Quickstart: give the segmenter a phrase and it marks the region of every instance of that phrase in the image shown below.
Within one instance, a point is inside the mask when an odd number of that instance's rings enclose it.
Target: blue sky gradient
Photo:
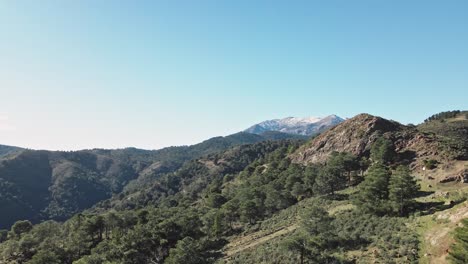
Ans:
[[[6,1],[0,1],[0,143],[42,149],[118,148],[131,146],[152,149],[173,145],[193,144],[213,136],[232,134],[262,120],[292,116],[322,116],[330,114],[348,117],[365,112],[406,123],[419,123],[431,114],[441,111],[468,108],[468,1],[344,1],[210,1],[206,0],[192,1]]]

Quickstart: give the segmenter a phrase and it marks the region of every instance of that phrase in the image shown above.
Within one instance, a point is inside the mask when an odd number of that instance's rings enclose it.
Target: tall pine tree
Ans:
[[[395,152],[393,144],[390,140],[382,136],[380,136],[373,144],[371,148],[371,150],[370,157],[373,162],[379,162],[377,163],[387,164],[393,161],[395,157]]]
[[[393,212],[398,213],[401,217],[411,205],[414,204],[414,200],[412,198],[416,195],[420,188],[413,176],[411,176],[409,168],[406,166],[400,166],[395,170],[390,179],[389,188],[389,196],[390,204],[392,208]]]
[[[368,172],[363,181],[359,186],[359,191],[354,195],[353,200],[354,204],[363,211],[379,215],[385,214],[388,210],[388,189],[390,177],[390,172],[386,166],[381,163],[375,163],[369,168]]]

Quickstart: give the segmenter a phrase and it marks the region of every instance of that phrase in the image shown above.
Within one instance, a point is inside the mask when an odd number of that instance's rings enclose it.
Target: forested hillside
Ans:
[[[468,217],[468,163],[465,156],[466,118],[459,113],[447,120],[454,132],[441,129],[431,120],[417,126],[405,126],[397,122],[366,114],[358,115],[306,142],[296,139],[267,140],[251,135],[238,134],[227,143],[220,138],[204,143],[195,150],[191,147],[168,149],[158,154],[134,149],[113,151],[97,150],[75,153],[25,152],[7,162],[12,171],[30,171],[36,167],[34,178],[44,177],[61,167],[53,164],[78,163],[72,172],[59,174],[78,179],[78,169],[87,170],[86,176],[96,172],[96,187],[109,188],[112,195],[63,222],[51,220],[33,225],[27,217],[0,233],[0,263],[256,263],[444,263],[450,259],[455,263],[464,263],[466,245],[463,241],[465,230],[462,219]],[[30,191],[43,190],[46,185],[30,184],[26,180],[14,182],[23,189]],[[5,188],[11,192],[10,199],[21,196],[11,184],[14,178],[5,172]],[[50,205],[47,199],[37,200],[38,206]],[[62,196],[57,201],[73,201],[72,197]],[[126,174],[115,174],[130,171],[134,176],[127,179]],[[117,164],[114,170],[102,164]],[[154,159],[163,153],[169,158]],[[166,169],[159,169],[160,164],[169,164]],[[90,195],[100,192],[90,188]],[[33,199],[27,196],[17,201]],[[458,225],[457,235],[451,235]]]
[[[185,162],[195,158],[224,150],[233,146],[258,142],[266,140],[298,137],[287,134],[275,132],[262,135],[258,135],[246,133],[238,133],[230,136],[213,138],[192,146],[172,147],[154,151],[143,150],[132,148],[113,150],[96,149],[71,152],[24,150],[12,147],[1,147],[5,156],[0,161],[0,217],[0,228],[8,228],[17,220],[25,219],[35,222],[49,219],[64,220],[81,211],[92,206],[98,202],[119,193],[130,183],[127,189],[143,186],[164,174],[175,171],[182,166]]]
[[[21,148],[11,146],[1,145],[0,146],[0,158],[1,158],[5,156],[13,154],[17,152],[21,151]]]

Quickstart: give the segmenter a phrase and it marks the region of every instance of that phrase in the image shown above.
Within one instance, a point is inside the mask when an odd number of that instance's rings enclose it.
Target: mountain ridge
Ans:
[[[5,155],[0,157],[0,211],[5,212],[0,215],[0,228],[8,226],[20,219],[29,219],[35,222],[49,219],[64,220],[72,215],[90,207],[100,201],[108,198],[134,185],[140,186],[153,181],[163,174],[172,172],[178,169],[186,162],[196,158],[220,152],[235,146],[285,139],[304,139],[298,136],[277,132],[260,135],[243,132],[239,132],[228,136],[211,138],[197,144],[189,146],[170,147],[157,150],[147,150],[134,148],[114,149],[93,149],[74,151],[63,151],[31,150],[5,146]]]
[[[392,141],[396,151],[400,154],[400,158],[406,160],[414,166],[422,166],[422,161],[431,159],[441,162],[452,159],[466,159],[466,143],[460,147],[455,143],[447,142],[443,136],[438,136],[437,133],[441,133],[440,129],[435,133],[426,129],[428,123],[424,123],[418,126],[407,126],[395,121],[372,115],[363,113],[347,120],[328,130],[309,141],[290,156],[293,162],[305,164],[320,163],[324,163],[333,151],[342,152],[347,152],[359,156],[368,156],[370,151],[371,146],[378,137],[383,136]],[[462,140],[468,136],[467,130],[458,131],[457,137]],[[458,124],[455,122],[445,124],[446,129],[453,125]],[[433,123],[441,121],[430,121]]]
[[[255,134],[260,134],[269,131],[277,131],[285,133],[307,136],[312,136],[320,133],[344,121],[345,120],[341,118],[336,115],[329,115],[322,118],[320,117],[305,117],[301,118],[297,117],[288,117],[280,119],[276,119],[268,120],[258,123],[243,131]]]
[[[308,232],[310,226],[301,219],[317,219],[327,225],[319,234],[351,247],[340,248],[330,243],[331,253],[316,261],[324,264],[327,259],[348,262],[374,260],[379,262],[435,259],[447,252],[449,233],[439,235],[442,228],[455,229],[459,220],[450,220],[455,216],[466,215],[466,198],[468,177],[465,140],[468,126],[466,117],[458,115],[454,119],[432,120],[420,125],[403,125],[398,122],[367,114],[360,114],[308,140],[274,140],[290,135],[278,132],[264,132],[264,136],[241,132],[227,137],[218,137],[203,142],[198,146],[173,147],[154,152],[135,149],[107,150],[101,149],[77,152],[22,151],[19,157],[32,154],[32,158],[17,159],[7,158],[7,162],[17,163],[17,170],[9,166],[4,170],[0,161],[0,177],[0,207],[2,211],[0,218],[10,214],[6,205],[12,205],[8,199],[18,195],[13,187],[10,196],[1,189],[16,184],[23,184],[29,196],[34,196],[34,188],[46,187],[50,170],[61,183],[73,179],[67,186],[76,188],[64,189],[66,196],[51,195],[59,200],[88,196],[90,186],[92,192],[107,192],[99,189],[102,185],[80,185],[84,181],[115,180],[120,178],[106,176],[123,173],[128,169],[138,173],[131,187],[123,181],[115,181],[125,186],[121,192],[114,192],[111,198],[102,200],[61,223],[53,221],[47,221],[33,225],[27,221],[17,221],[9,231],[0,230],[0,259],[10,262],[33,263],[229,263],[260,263],[267,259],[289,264],[298,263],[300,251],[283,250],[290,244],[315,235]],[[411,171],[410,178],[421,180],[422,191],[412,190],[409,203],[397,211],[393,205],[397,200],[389,194],[384,196],[383,213],[366,211],[355,197],[367,187],[376,176],[375,169],[380,167],[389,172],[377,177],[397,177],[400,165]],[[380,161],[374,146],[383,141],[392,149],[390,155]],[[36,173],[30,179],[40,181],[40,187],[17,172]],[[425,170],[421,166],[426,159],[435,159],[434,166]],[[442,180],[457,174],[461,170],[465,171],[462,176],[447,182]],[[385,190],[392,191],[398,190],[389,182],[382,183]],[[433,221],[437,217],[443,217],[451,221]],[[365,205],[373,205],[375,200],[368,198]],[[298,153],[306,153],[297,160]],[[22,219],[34,220],[25,215]],[[438,246],[431,246],[435,240]],[[256,143],[245,142],[263,140]]]

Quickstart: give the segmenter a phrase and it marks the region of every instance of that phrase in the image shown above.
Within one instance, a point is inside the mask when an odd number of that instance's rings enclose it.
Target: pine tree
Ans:
[[[390,177],[390,173],[386,166],[380,163],[376,163],[370,167],[367,174],[364,179],[364,180],[359,186],[359,191],[354,195],[353,199],[353,203],[359,208],[365,212],[377,214],[385,214],[388,210],[388,190]]]
[[[400,216],[404,214],[406,210],[414,203],[413,197],[416,195],[420,188],[413,176],[411,176],[409,168],[406,166],[399,166],[396,170],[392,175],[390,179],[389,188],[389,196],[390,204],[394,212],[397,212]]]
[[[241,219],[246,222],[249,222],[250,224],[254,224],[257,217],[259,213],[258,210],[256,203],[253,201],[246,201],[242,203],[240,207],[241,215]]]
[[[15,223],[11,229],[12,233],[19,237],[21,234],[29,232],[32,228],[33,227],[31,222],[27,220],[21,220],[16,222]]]
[[[329,215],[323,208],[316,206],[310,206],[301,216],[302,219],[298,230],[296,230],[295,234],[283,242],[284,249],[297,252],[299,255],[299,263],[305,263],[306,260],[312,261],[312,263],[328,263],[328,261],[331,257],[327,252],[331,247],[331,241],[334,239],[333,228],[331,224],[333,219]]]
[[[178,241],[176,247],[171,249],[168,257],[165,262],[169,264],[178,264],[182,263],[187,264],[200,264],[205,263],[200,253],[199,245],[192,237],[187,237]]]
[[[449,251],[449,259],[451,263],[458,264],[464,264],[468,263],[468,218],[466,218],[462,220],[463,227],[460,227],[456,228],[454,237],[455,239],[455,245],[454,243]]]
[[[395,156],[395,152],[393,144],[390,140],[382,136],[381,136],[374,142],[371,148],[371,150],[370,157],[373,162],[378,162],[383,164],[387,164],[393,160]]]
[[[299,263],[302,264],[304,263],[307,252],[308,253],[310,246],[310,242],[308,236],[308,235],[303,232],[298,231],[292,236],[285,240],[284,241],[282,247],[283,248],[289,251],[297,252],[299,255]]]
[[[313,188],[314,193],[325,194],[330,194],[334,195],[335,192],[345,187],[347,180],[345,176],[343,167],[339,166],[335,166],[335,164],[328,164],[324,168],[320,170],[315,180],[315,184]]]

